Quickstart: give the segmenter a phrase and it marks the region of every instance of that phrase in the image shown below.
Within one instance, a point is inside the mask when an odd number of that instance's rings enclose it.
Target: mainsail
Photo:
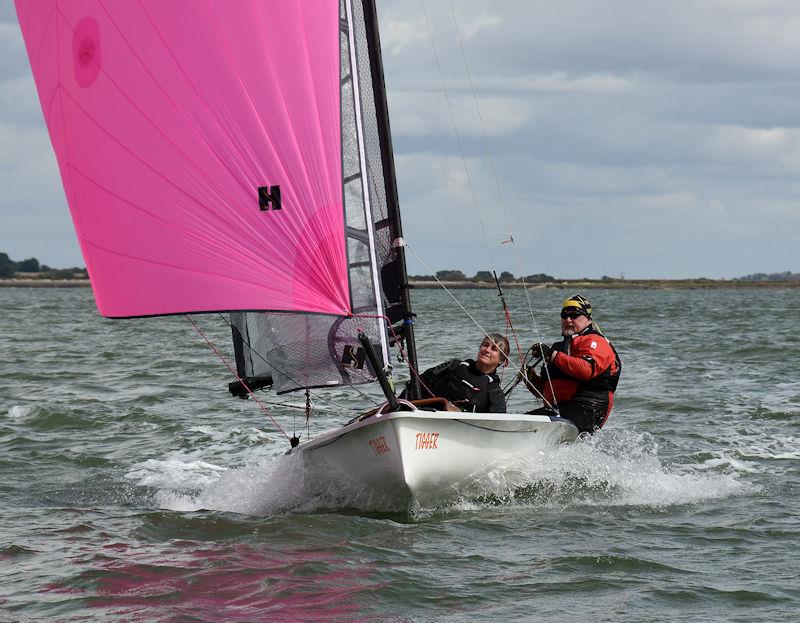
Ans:
[[[410,318],[399,220],[373,0],[219,0],[193,4],[153,1],[107,3],[99,0],[14,0],[66,194],[100,313],[112,318],[230,310],[237,364],[243,379],[272,379],[278,391],[372,381],[356,336],[363,332],[389,365],[387,323],[401,326]]]

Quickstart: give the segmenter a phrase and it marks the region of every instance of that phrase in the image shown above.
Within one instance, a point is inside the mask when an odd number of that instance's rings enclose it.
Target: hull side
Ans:
[[[516,458],[534,458],[577,436],[576,428],[565,420],[543,416],[504,414],[460,414],[417,411],[379,414],[317,437],[293,450],[301,454],[308,477],[320,488],[336,488],[347,505],[370,510],[397,510],[407,508],[412,499],[424,504],[440,504],[460,494],[476,476]]]
[[[472,417],[468,418],[398,418],[393,421],[403,461],[404,478],[413,498],[422,503],[435,505],[464,494],[482,473],[509,463],[518,458],[532,459],[552,450],[564,441],[575,440],[577,432],[572,424],[562,421],[524,419],[513,415],[501,418]]]
[[[399,444],[391,422],[377,418],[365,426],[348,426],[326,434],[299,446],[293,452],[300,452],[307,477],[316,488],[332,490],[336,499],[340,500],[347,506],[370,510],[400,510],[406,508],[411,500],[411,492],[406,483]]]

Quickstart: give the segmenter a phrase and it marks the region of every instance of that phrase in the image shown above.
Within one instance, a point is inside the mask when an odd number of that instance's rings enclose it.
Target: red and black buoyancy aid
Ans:
[[[580,333],[573,336],[567,336],[563,340],[552,345],[552,349],[574,357],[572,350],[573,340],[594,335],[601,336],[612,350],[614,357],[614,362],[598,375],[588,380],[576,379],[560,369],[555,363],[547,363],[547,370],[543,376],[548,375],[552,381],[562,380],[577,383],[577,388],[573,396],[569,397],[569,401],[592,403],[607,402],[609,398],[609,392],[613,394],[616,390],[621,375],[622,365],[619,355],[614,347],[592,323]],[[592,366],[597,364],[590,356],[578,354],[590,362]]]

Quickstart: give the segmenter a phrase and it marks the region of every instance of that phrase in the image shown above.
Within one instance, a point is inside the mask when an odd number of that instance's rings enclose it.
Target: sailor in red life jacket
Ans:
[[[584,296],[576,295],[564,301],[561,312],[561,320],[563,340],[550,346],[541,343],[532,345],[533,358],[541,357],[543,361],[542,369],[538,375],[533,365],[527,368],[527,386],[533,394],[544,398],[545,406],[531,412],[561,416],[572,421],[580,431],[592,433],[604,425],[613,406],[613,396],[617,386],[622,367],[619,355],[592,320],[592,310],[590,302]]]

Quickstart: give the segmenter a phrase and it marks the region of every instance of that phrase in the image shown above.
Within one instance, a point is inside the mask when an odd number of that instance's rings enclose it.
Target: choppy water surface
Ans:
[[[348,508],[346,491],[331,489],[311,497],[301,469],[282,454],[288,443],[252,402],[227,397],[228,372],[184,318],[112,321],[97,316],[89,289],[0,289],[3,328],[0,334],[0,621],[472,621],[476,620],[743,621],[793,621],[800,620],[799,537],[800,429],[800,290],[591,291],[597,319],[623,355],[624,373],[609,425],[597,436],[562,448],[546,461],[517,462],[480,477],[485,494],[453,504],[389,514]],[[481,334],[445,293],[435,291],[416,292],[423,365],[474,353]],[[556,339],[558,301],[573,292],[532,291],[531,303],[544,340]],[[494,291],[463,291],[456,295],[487,328],[503,328]],[[306,432],[300,397],[281,396],[273,410],[286,432]],[[535,337],[523,292],[506,293],[526,344]],[[227,327],[218,316],[199,317],[203,330],[229,354]],[[354,413],[319,411],[309,424],[312,435],[346,421]],[[327,396],[347,409],[362,410],[365,400],[336,391]],[[511,405],[528,409],[533,403],[519,390]]]

